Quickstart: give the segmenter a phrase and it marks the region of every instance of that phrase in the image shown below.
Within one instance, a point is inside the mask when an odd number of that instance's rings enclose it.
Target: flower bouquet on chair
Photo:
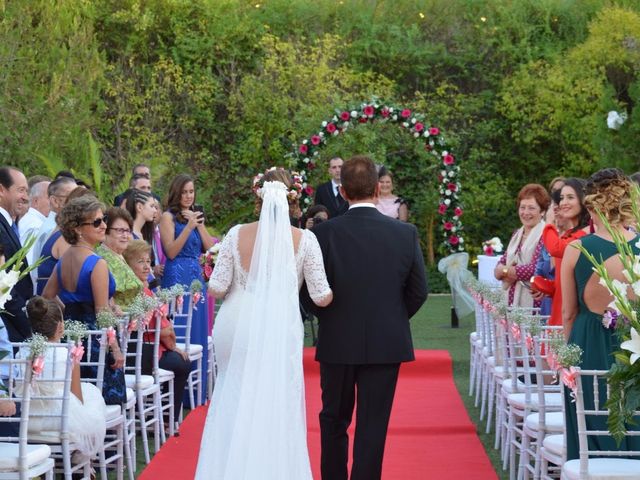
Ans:
[[[208,282],[211,275],[215,266],[217,259],[221,246],[221,242],[216,242],[212,247],[208,249],[206,253],[202,254],[200,258],[200,263],[202,270],[204,281]]]

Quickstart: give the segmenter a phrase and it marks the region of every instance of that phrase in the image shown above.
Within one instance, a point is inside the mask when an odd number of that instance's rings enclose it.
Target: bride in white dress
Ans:
[[[223,241],[215,268],[209,283],[210,292],[225,299],[216,320],[213,337],[218,367],[218,375],[202,438],[197,470],[195,478],[202,480],[304,480],[312,478],[308,454],[302,358],[304,331],[299,309],[298,290],[305,279],[310,295],[318,306],[327,306],[334,297],[326,279],[321,251],[312,232],[291,227],[289,210],[297,207],[299,191],[293,187],[291,176],[284,169],[270,169],[262,178],[258,177],[254,189],[261,205],[259,222],[234,226]]]

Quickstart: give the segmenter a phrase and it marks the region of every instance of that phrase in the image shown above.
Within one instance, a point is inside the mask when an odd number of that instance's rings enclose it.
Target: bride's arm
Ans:
[[[309,295],[313,302],[320,307],[326,307],[333,301],[333,293],[330,287],[327,279],[321,250],[316,237],[311,231],[306,231],[308,236],[308,247],[303,260],[303,272]]]
[[[208,283],[208,290],[210,294],[217,298],[221,298],[225,297],[233,281],[234,271],[234,266],[232,244],[234,236],[230,230],[222,242],[215,266]]]

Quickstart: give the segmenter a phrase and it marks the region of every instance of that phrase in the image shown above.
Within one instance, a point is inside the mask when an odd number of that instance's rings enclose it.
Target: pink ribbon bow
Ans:
[[[527,334],[526,339],[526,343],[527,349],[529,353],[533,353],[533,339],[531,335],[529,334]]]
[[[518,343],[521,339],[521,331],[519,325],[518,325],[514,323],[514,324],[511,325],[511,331],[514,338]]]
[[[182,307],[183,303],[183,296],[181,295],[176,298],[176,304],[178,307]]]
[[[193,294],[193,309],[196,310],[197,310],[197,305],[199,302],[202,296],[200,292],[197,292]]]
[[[567,388],[571,390],[570,396],[572,397],[572,402],[575,402],[576,398],[577,386],[576,379],[578,372],[576,368],[572,366],[573,367],[567,368],[563,368],[561,372],[561,378],[563,383]]]
[[[110,345],[115,342],[116,338],[116,333],[113,327],[109,327],[107,330],[107,340],[109,345]]]
[[[169,308],[167,304],[162,304],[162,305],[154,310],[155,317],[157,322],[161,322],[163,317],[165,317],[168,313],[168,308]]]
[[[548,367],[556,373],[559,367],[558,363],[557,354],[553,351],[550,350],[547,354],[546,357],[547,364],[550,366]]]
[[[43,356],[38,356],[33,360],[32,365],[32,370],[35,375],[40,375],[44,369],[44,365],[45,361]]]
[[[127,327],[129,333],[137,329],[137,320],[134,319],[130,321]]]
[[[78,343],[72,347],[70,353],[71,358],[73,363],[77,365],[78,364],[79,364],[84,354],[84,347],[82,344]]]

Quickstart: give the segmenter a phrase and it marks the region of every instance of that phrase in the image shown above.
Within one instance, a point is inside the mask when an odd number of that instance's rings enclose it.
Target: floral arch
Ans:
[[[460,217],[464,214],[459,195],[461,188],[459,180],[460,168],[456,161],[438,127],[426,124],[423,114],[413,112],[407,108],[401,108],[376,100],[366,103],[362,103],[359,107],[339,110],[329,119],[322,122],[319,131],[315,132],[298,144],[292,155],[295,161],[296,167],[303,181],[301,203],[302,210],[306,210],[312,204],[314,191],[312,187],[306,183],[308,171],[315,168],[320,152],[332,138],[344,134],[347,130],[362,124],[370,124],[374,122],[396,124],[413,136],[415,140],[424,144],[424,148],[440,160],[438,176],[440,199],[437,209],[441,218],[440,227],[442,238],[442,244],[450,254],[464,251],[463,227]]]

